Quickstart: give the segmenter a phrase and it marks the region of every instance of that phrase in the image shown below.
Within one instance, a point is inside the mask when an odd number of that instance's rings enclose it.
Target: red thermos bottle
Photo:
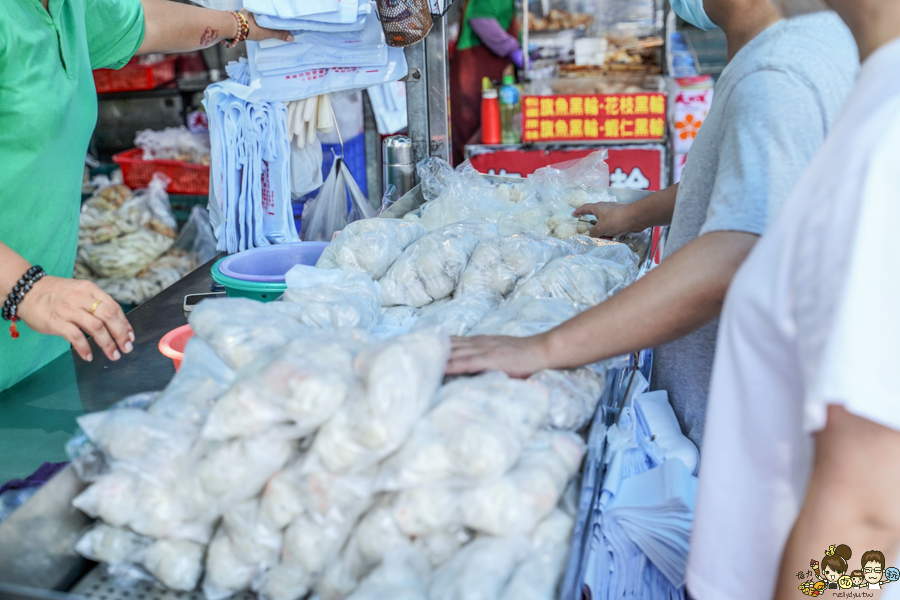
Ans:
[[[497,90],[493,87],[488,78],[483,78],[483,85],[481,111],[481,122],[482,144],[501,144],[501,128],[498,95]]]

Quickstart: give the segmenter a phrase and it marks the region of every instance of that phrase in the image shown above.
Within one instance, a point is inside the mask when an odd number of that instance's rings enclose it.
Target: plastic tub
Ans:
[[[277,299],[286,290],[285,275],[295,264],[315,265],[327,245],[327,242],[298,242],[300,243],[283,244],[254,249],[235,254],[219,260],[212,266],[212,277],[215,282],[224,286],[228,297],[242,297],[267,302]]]
[[[172,359],[176,370],[179,370],[183,357],[184,350],[188,342],[194,335],[194,333],[190,325],[184,325],[173,330],[164,335],[161,339],[158,346],[160,352],[164,355]]]

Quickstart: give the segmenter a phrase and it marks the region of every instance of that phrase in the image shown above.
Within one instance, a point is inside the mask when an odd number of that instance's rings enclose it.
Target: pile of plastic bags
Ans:
[[[157,131],[151,130],[143,130],[136,133],[135,146],[143,150],[143,157],[144,161],[161,160],[175,160],[192,164],[210,166],[210,147],[208,135],[191,133],[185,126],[179,126]]]
[[[245,6],[263,27],[291,31],[294,41],[269,40],[247,43],[251,79],[246,93],[256,99],[287,102],[309,98],[342,90],[367,88],[398,80],[406,75],[407,66],[403,50],[387,46],[374,3],[367,0],[321,0],[314,2],[296,2],[288,0],[246,0]]]
[[[68,447],[79,475],[92,483],[73,503],[99,522],[78,543],[79,552],[127,576],[150,577],[175,590],[201,588],[209,600],[220,600],[250,588],[265,600],[299,600],[312,593],[323,600],[383,598],[460,599],[553,599],[566,566],[577,501],[574,483],[587,447],[580,433],[591,422],[607,383],[606,365],[567,371],[545,371],[521,381],[496,372],[444,380],[450,346],[448,335],[500,330],[521,333],[554,326],[586,306],[578,301],[605,297],[635,279],[637,259],[627,247],[581,238],[562,240],[537,234],[502,236],[498,222],[481,216],[427,232],[424,225],[404,220],[372,219],[351,223],[323,255],[319,267],[296,267],[287,274],[284,301],[265,304],[240,298],[199,304],[190,319],[194,332],[179,372],[162,393],[129,399],[108,411],[79,418],[83,432]],[[592,259],[580,267],[597,274],[598,285],[574,298],[550,288],[549,278],[532,294],[521,291],[555,263],[572,257]]]
[[[247,63],[232,63],[228,69],[231,79],[210,85],[205,91],[204,106],[208,114],[211,146],[210,206],[212,224],[218,241],[218,250],[233,253],[251,248],[299,240],[291,204],[291,147],[288,134],[287,107],[281,102],[251,101],[241,96],[242,84],[248,82]]]
[[[78,252],[74,272],[76,278],[91,280],[118,301],[127,304],[140,304],[182,278],[186,274],[215,255],[215,243],[206,209],[195,206],[188,222],[179,234],[165,189],[169,182],[164,176],[156,174],[147,189],[133,193],[127,187],[102,180],[97,192],[83,204],[80,219]]]

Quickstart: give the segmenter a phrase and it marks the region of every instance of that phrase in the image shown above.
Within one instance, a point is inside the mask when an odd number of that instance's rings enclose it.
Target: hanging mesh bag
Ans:
[[[393,47],[403,47],[411,45],[423,40],[433,26],[431,10],[427,0],[377,0],[377,5],[387,44]]]

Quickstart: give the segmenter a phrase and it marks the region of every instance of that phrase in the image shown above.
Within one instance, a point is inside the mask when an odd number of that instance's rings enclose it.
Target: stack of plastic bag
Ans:
[[[689,544],[696,496],[696,471],[699,457],[695,447],[678,430],[672,431],[671,422],[675,419],[666,398],[654,397],[654,394],[633,394],[634,399],[623,408],[618,423],[611,426],[606,435],[606,472],[588,523],[588,543],[579,573],[577,587],[589,589],[592,598],[683,598]],[[646,382],[638,372],[634,389],[646,389]],[[656,430],[662,433],[661,445],[657,440]]]
[[[242,87],[237,81],[229,80],[208,86],[203,103],[209,119],[212,163],[210,185],[210,201],[211,219],[218,241],[217,249],[231,253],[256,247],[299,240],[291,208],[290,145],[287,133],[287,109],[284,104],[261,101],[249,101],[239,95]]]
[[[292,2],[285,0],[250,0],[245,7],[255,14],[260,26],[291,31],[294,38],[292,42],[271,40],[247,43],[251,78],[247,91],[248,97],[290,102],[343,90],[368,88],[399,80],[406,75],[407,66],[403,50],[387,46],[374,4],[366,0],[322,0],[315,2]]]

